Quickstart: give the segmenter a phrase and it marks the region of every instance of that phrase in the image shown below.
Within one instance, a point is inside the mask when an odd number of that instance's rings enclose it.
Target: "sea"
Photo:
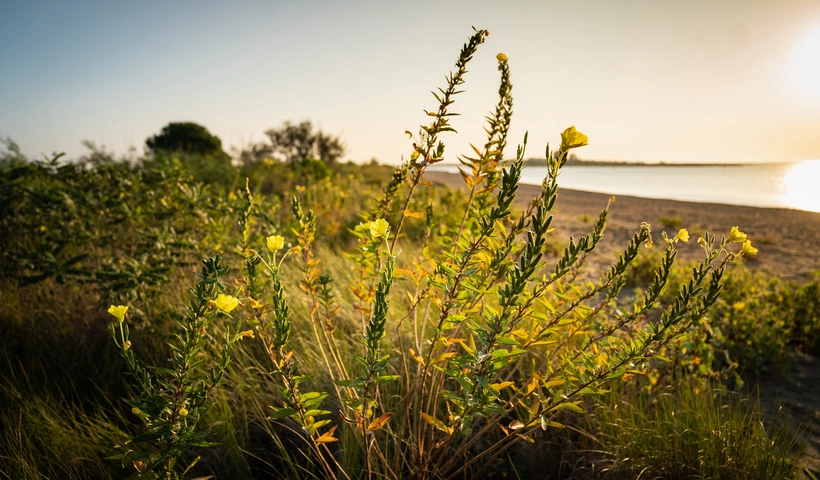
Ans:
[[[632,164],[576,166],[565,166],[559,176],[559,187],[584,191],[649,198],[760,207],[772,207],[796,209],[820,212],[820,159],[791,163],[720,165],[648,165]],[[540,185],[546,173],[546,166],[524,167],[520,183]],[[431,169],[453,173],[457,173],[457,165],[434,165]]]

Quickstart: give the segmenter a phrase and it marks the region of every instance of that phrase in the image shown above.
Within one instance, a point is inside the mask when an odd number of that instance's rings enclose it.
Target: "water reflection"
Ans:
[[[812,160],[795,164],[787,171],[782,180],[782,194],[780,199],[786,206],[799,209],[820,212],[820,160]]]
[[[820,212],[820,159],[803,162],[735,165],[683,166],[674,165],[658,166],[635,165],[627,166],[565,166],[558,183],[563,188],[618,195],[629,195],[639,197],[758,207],[788,208]],[[545,166],[524,168],[521,179],[523,184],[540,185],[546,172]],[[436,169],[457,173],[456,166],[447,165]]]

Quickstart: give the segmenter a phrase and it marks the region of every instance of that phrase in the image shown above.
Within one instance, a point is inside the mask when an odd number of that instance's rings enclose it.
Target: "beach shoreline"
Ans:
[[[660,217],[680,218],[682,228],[687,228],[692,236],[690,242],[680,245],[679,258],[687,261],[700,259],[703,252],[696,242],[698,233],[706,231],[716,235],[727,234],[732,226],[738,226],[745,232],[760,251],[758,255],[745,262],[752,268],[763,268],[794,280],[807,280],[820,269],[820,213],[794,209],[755,207],[644,198],[617,194],[616,202],[611,205],[607,229],[599,247],[600,255],[610,258],[624,248],[634,233],[639,230],[642,221],[652,225],[653,236],[660,241],[661,230],[674,237],[678,228],[664,228]],[[555,208],[553,225],[561,239],[577,238],[591,231],[595,220],[612,195],[559,188],[559,193]],[[427,171],[424,180],[454,188],[467,188],[460,174]],[[527,205],[542,189],[538,185],[520,184],[516,202],[519,207]]]

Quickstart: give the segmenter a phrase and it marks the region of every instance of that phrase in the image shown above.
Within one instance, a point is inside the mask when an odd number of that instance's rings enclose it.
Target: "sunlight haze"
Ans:
[[[17,2],[4,4],[0,18],[0,135],[14,139],[29,156],[61,150],[75,157],[84,151],[80,141],[87,139],[120,153],[133,146],[142,151],[145,139],[170,121],[198,121],[220,137],[227,150],[264,139],[264,131],[285,121],[311,120],[325,131],[341,136],[348,147],[347,159],[396,164],[412,150],[404,130],[415,132],[426,119],[421,107],[432,109],[437,105],[429,91],[442,85],[455,60],[455,50],[476,26],[492,33],[470,67],[464,94],[457,96],[453,110],[464,116],[453,121],[461,135],[447,144],[447,161],[469,151],[468,142],[482,143],[481,119],[494,105],[498,79],[494,54],[502,51],[510,57],[515,112],[507,156],[514,154],[514,145],[529,131],[528,157],[542,156],[547,142],[556,142],[562,129],[574,124],[591,138],[588,146],[578,152],[580,158],[678,162],[776,162],[820,158],[820,3],[811,0],[782,2],[747,0],[666,2],[648,1],[379,3],[375,2],[131,2]]]

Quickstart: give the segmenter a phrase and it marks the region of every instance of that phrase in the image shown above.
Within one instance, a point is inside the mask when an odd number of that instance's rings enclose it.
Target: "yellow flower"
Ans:
[[[189,411],[185,408],[184,407],[179,410],[179,412],[180,416],[184,418],[185,416],[186,418],[189,413]]]
[[[251,330],[245,330],[247,331],[240,332],[239,336],[242,338],[247,337],[254,338],[254,332]]]
[[[288,253],[299,254],[302,250],[302,249],[299,245],[293,247],[288,250]]]
[[[588,145],[588,137],[580,132],[579,133],[574,126],[569,127],[561,135],[562,138],[561,149],[565,151],[570,149]]]
[[[698,244],[704,247],[706,246],[706,241],[703,237],[699,237],[698,240]]]
[[[272,252],[276,252],[280,250],[284,247],[284,237],[277,235],[272,236],[268,236],[266,240],[267,245],[268,249]]]
[[[377,238],[386,235],[389,230],[389,224],[386,220],[382,219],[374,220],[370,225],[370,232],[372,236]]]
[[[224,312],[228,313],[235,309],[239,302],[235,297],[228,295],[223,294],[219,294],[215,302],[216,307]]]
[[[733,226],[730,231],[728,239],[729,242],[735,242],[742,243],[747,239],[747,235],[739,230],[738,226]]]
[[[676,237],[678,239],[684,242],[688,242],[689,240],[689,234],[687,229],[680,229]]]
[[[124,322],[124,317],[129,307],[127,306],[121,306],[123,305],[117,306],[111,305],[107,312],[117,318],[119,322]]]
[[[508,59],[508,57],[503,53],[499,53],[496,58],[500,62],[506,62]]]
[[[750,240],[745,240],[742,245],[741,250],[742,254],[747,255],[755,255],[758,253],[758,249],[752,246]]]
[[[733,309],[737,311],[741,310],[745,308],[745,303],[743,302],[737,302],[733,304]]]

